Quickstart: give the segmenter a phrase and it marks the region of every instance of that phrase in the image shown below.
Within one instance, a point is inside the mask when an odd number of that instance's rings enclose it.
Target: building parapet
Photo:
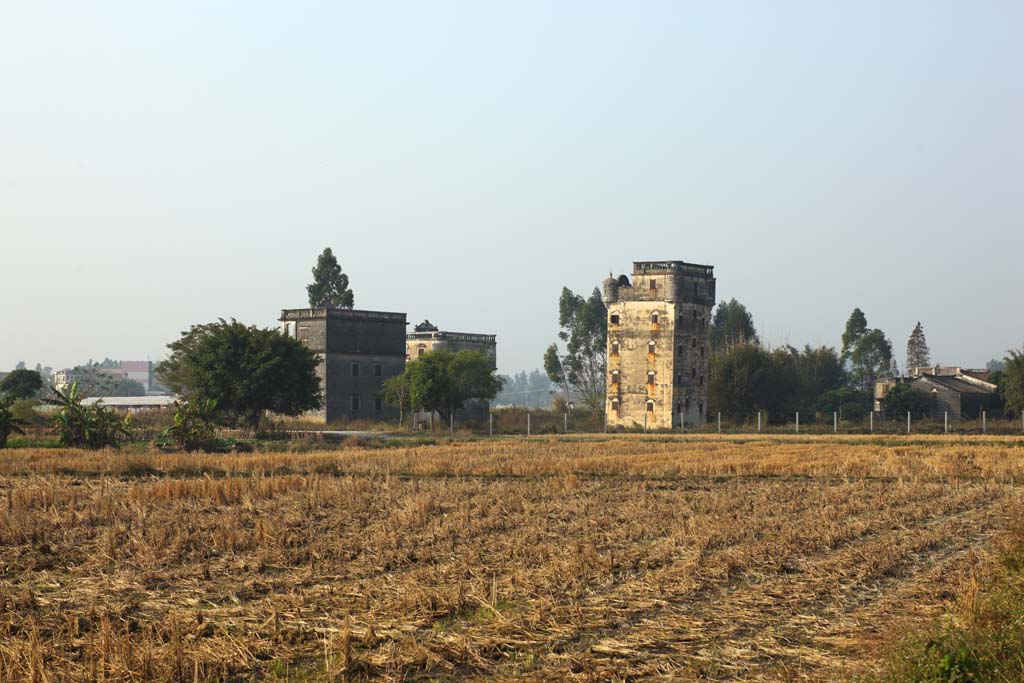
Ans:
[[[279,321],[302,320],[325,318],[401,323],[407,324],[405,313],[375,311],[352,309],[328,308],[306,308],[302,309],[283,309]]]
[[[654,272],[658,272],[677,271],[686,274],[704,277],[709,277],[713,276],[713,266],[697,264],[693,264],[681,261],[641,261],[637,262],[633,262],[633,268],[634,274],[644,274]]]
[[[439,331],[429,331],[425,332],[415,332],[407,334],[407,340],[440,340],[469,342],[490,343],[496,343],[496,335]]]

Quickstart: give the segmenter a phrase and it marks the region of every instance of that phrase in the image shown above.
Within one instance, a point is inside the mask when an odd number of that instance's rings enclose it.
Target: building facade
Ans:
[[[652,430],[705,424],[707,412],[707,378],[710,318],[716,295],[713,267],[676,261],[634,262],[632,281],[624,275],[604,280],[602,297],[608,309],[607,388],[606,412],[609,425],[629,427],[643,425]]]
[[[411,362],[434,350],[444,349],[454,352],[465,350],[479,351],[490,358],[492,368],[496,369],[496,335],[443,331],[426,319],[415,327],[413,331],[406,336],[406,359]],[[487,420],[490,407],[488,401],[474,400],[467,403],[460,413],[461,417],[472,420]]]
[[[405,365],[406,313],[327,308],[282,310],[280,319],[282,332],[304,343],[319,356],[320,362],[317,370],[323,393],[324,405],[318,417],[329,423],[361,419],[374,420],[396,418],[399,410],[381,399],[382,382],[402,373]]]

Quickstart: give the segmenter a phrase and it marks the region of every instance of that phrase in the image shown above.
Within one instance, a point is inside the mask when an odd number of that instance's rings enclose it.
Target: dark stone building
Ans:
[[[933,419],[940,421],[948,414],[951,420],[970,419],[980,419],[982,412],[992,414],[999,411],[999,403],[995,385],[963,374],[956,376],[930,375],[923,374],[910,382],[913,388],[930,396],[933,401]]]
[[[327,308],[282,310],[280,321],[284,333],[303,342],[321,358],[318,373],[324,393],[324,407],[319,416],[328,423],[359,419],[390,419],[398,417],[398,409],[385,403],[379,395],[384,380],[403,373],[406,356],[406,313]]]

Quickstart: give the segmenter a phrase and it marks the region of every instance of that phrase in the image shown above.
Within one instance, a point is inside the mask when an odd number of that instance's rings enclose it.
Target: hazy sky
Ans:
[[[1024,341],[1022,315],[1024,184],[1024,2],[570,2],[63,2],[8,2],[0,20],[0,369],[21,361],[61,366],[92,358],[159,359],[181,330],[222,316],[272,326],[282,308],[301,307],[316,254],[330,244],[351,278],[358,308],[408,312],[411,324],[428,317],[444,329],[498,334],[500,371],[535,368],[557,329],[557,298],[563,285],[585,293],[612,271],[629,273],[632,260],[679,259],[715,265],[719,297],[742,300],[769,343],[836,344],[854,305],[891,337],[900,362],[914,321],[922,321],[936,361],[976,366]]]

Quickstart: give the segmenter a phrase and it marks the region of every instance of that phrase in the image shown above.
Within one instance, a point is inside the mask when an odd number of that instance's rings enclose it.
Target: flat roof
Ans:
[[[91,406],[99,402],[108,407],[162,407],[171,406],[178,398],[174,396],[160,395],[162,396],[109,397],[90,397],[82,400],[83,405]]]
[[[634,273],[641,273],[677,270],[699,275],[712,275],[714,266],[690,263],[679,260],[661,260],[659,261],[633,261],[633,267]]]
[[[374,320],[407,324],[406,318],[407,314],[403,312],[391,312],[336,308],[301,308],[299,309],[282,309],[280,322],[308,319],[329,318],[355,320]]]

